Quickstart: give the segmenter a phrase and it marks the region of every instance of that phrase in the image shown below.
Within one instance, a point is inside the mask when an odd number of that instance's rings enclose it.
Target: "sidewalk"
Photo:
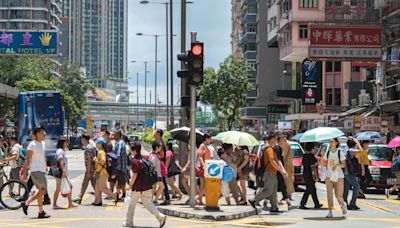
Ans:
[[[231,198],[232,205],[228,205],[225,200],[222,196],[219,201],[219,211],[207,211],[204,206],[198,206],[197,204],[195,208],[190,208],[189,204],[185,204],[189,197],[186,195],[180,200],[171,199],[171,205],[163,206],[157,206],[160,211],[166,215],[189,219],[199,219],[203,220],[224,221],[244,218],[256,215],[256,211],[251,206],[235,205],[233,198]],[[250,188],[248,191],[249,192],[253,191]],[[205,202],[205,196],[202,201]]]

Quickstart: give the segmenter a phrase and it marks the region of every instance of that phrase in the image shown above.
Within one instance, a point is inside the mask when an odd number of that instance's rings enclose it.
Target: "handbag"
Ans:
[[[55,161],[51,167],[50,166],[51,175],[55,177],[56,178],[61,178],[62,176],[62,171],[58,161]]]
[[[171,159],[171,161],[170,165],[168,169],[168,173],[167,175],[168,177],[172,177],[177,175],[181,173],[181,168],[177,165],[175,160],[175,156],[174,155]]]
[[[204,171],[203,167],[196,167],[195,171],[196,177],[203,178],[204,178]]]
[[[71,192],[71,187],[69,183],[69,182],[66,177],[63,177],[61,181],[61,195],[64,197],[68,197],[68,196]]]

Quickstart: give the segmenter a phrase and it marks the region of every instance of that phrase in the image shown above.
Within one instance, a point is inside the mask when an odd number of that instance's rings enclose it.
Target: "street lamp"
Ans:
[[[152,61],[136,61],[134,60],[130,62],[135,63],[144,63],[145,67],[145,72],[144,70],[145,78],[145,97],[144,95],[145,101],[145,105],[144,109],[145,117],[145,122],[147,118],[146,114],[147,108],[147,73],[151,71],[147,71],[147,64],[149,63],[153,63]],[[159,62],[161,61],[157,61],[154,63],[158,62]],[[148,102],[151,103],[151,102],[152,101]]]
[[[165,36],[167,36],[168,35],[152,34],[136,33],[137,36],[145,36],[154,37],[155,39],[155,61],[154,59],[155,65],[155,88],[154,86],[155,92],[155,111],[154,109],[155,113],[154,119],[155,124],[155,128],[157,128],[157,95],[156,97],[157,91],[157,73],[158,67],[157,69],[158,57],[158,37]]]
[[[137,101],[136,107],[137,121],[136,126],[140,126],[138,125],[139,123],[139,74],[144,74],[146,76],[149,71],[144,71],[146,72],[136,72],[136,85]],[[146,114],[144,111],[145,116],[144,117],[146,120]],[[136,61],[131,61],[134,62]]]
[[[166,51],[167,49],[166,56],[167,56],[166,61],[166,69],[167,85],[166,83],[167,89],[167,103],[166,101],[167,107],[167,126],[169,125],[168,123],[169,121],[172,127],[174,125],[173,106],[174,108],[173,96],[174,92],[173,91],[173,81],[174,77],[173,68],[173,35],[173,21],[173,3],[180,3],[172,0],[159,2],[160,1],[153,1],[143,0],[139,3],[144,5],[151,4],[160,4],[165,5],[166,14]],[[170,9],[169,22],[170,32],[168,32],[168,7],[170,4]],[[169,102],[171,105],[171,110],[170,121],[168,117],[169,111]],[[193,4],[193,1],[186,1],[186,4]],[[168,35],[170,42],[170,50],[168,43]],[[170,87],[169,85],[170,82]]]

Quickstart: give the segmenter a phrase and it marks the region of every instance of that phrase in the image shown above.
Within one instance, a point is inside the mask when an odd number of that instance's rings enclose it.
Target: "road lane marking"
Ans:
[[[385,207],[374,204],[371,203],[366,201],[366,200],[359,199],[356,201],[363,205],[367,206],[376,210],[378,210],[386,212],[392,213],[393,211]]]

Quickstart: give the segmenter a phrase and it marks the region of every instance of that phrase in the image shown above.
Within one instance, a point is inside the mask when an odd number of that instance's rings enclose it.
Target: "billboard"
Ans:
[[[373,26],[331,25],[321,25],[314,24],[310,25],[309,56],[311,59],[320,60],[360,60],[379,61],[382,57],[382,27],[378,26]]]
[[[58,56],[58,32],[53,30],[0,30],[0,56]]]
[[[315,105],[322,100],[322,62],[318,61],[312,61],[308,59],[305,59],[302,64],[302,105]]]

